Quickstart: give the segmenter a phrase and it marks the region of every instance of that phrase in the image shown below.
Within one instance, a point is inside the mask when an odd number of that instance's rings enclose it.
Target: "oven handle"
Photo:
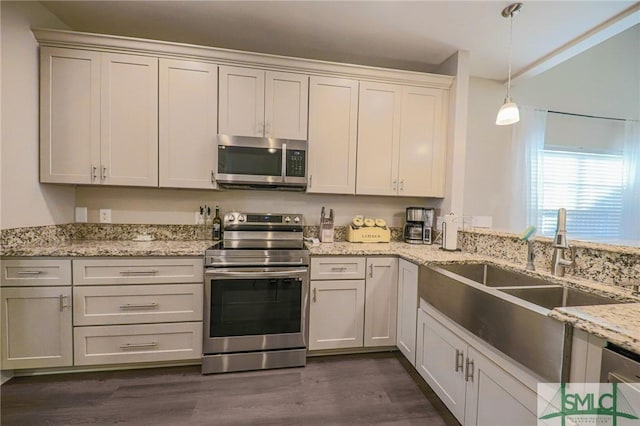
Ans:
[[[213,278],[220,277],[245,277],[249,278],[256,277],[260,278],[283,277],[291,277],[292,275],[305,274],[309,273],[307,269],[291,269],[284,271],[264,271],[260,270],[256,271],[222,271],[218,270],[210,271],[206,271],[206,275]]]
[[[264,263],[264,267],[272,267],[277,265],[280,266],[296,266],[305,264],[302,258],[298,261],[286,262],[282,262],[278,261],[275,265],[269,265],[268,263]],[[235,267],[255,267],[257,263],[255,262],[250,262],[244,263],[238,262],[234,262],[233,265]],[[222,261],[220,262],[212,262],[207,265],[215,267],[218,266],[222,266],[226,267],[230,264],[227,262]],[[263,266],[262,263],[258,265]]]

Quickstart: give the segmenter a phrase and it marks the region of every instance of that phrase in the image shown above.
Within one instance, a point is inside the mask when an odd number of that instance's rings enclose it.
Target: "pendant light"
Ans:
[[[511,83],[511,71],[512,37],[512,28],[513,18],[520,10],[522,6],[522,3],[513,3],[502,10],[501,15],[506,18],[506,16],[510,18],[509,52],[509,61],[508,76],[507,93],[504,102],[498,112],[496,120],[496,125],[508,125],[516,123],[519,121],[519,110],[517,104],[513,102],[510,95]]]

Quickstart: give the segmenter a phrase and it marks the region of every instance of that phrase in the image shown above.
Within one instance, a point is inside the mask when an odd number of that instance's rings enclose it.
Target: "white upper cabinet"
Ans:
[[[101,157],[101,171],[102,183],[112,185],[157,186],[158,182],[158,58],[129,55],[103,53],[102,62]]]
[[[255,69],[221,66],[219,73],[219,133],[237,136],[273,137],[278,138],[307,140],[308,93],[308,76],[298,74],[266,71]]]
[[[213,179],[217,160],[216,138],[217,128],[217,93],[218,73],[217,66],[213,64],[182,60],[160,59],[159,66],[159,186],[164,187],[213,189],[217,187]]]
[[[357,179],[356,188],[357,194],[378,195],[396,195],[398,186],[397,175],[398,153],[400,136],[401,86],[389,84],[366,82],[360,82],[358,133]]]
[[[309,158],[308,162],[309,174],[309,181],[307,192],[314,193],[355,194],[357,133],[358,121],[358,80],[311,76],[310,80],[309,95],[309,135],[308,144]]]
[[[446,144],[444,128],[446,118],[443,106],[443,91],[439,89],[402,86],[402,104],[400,130],[400,143],[398,173],[399,185],[397,194],[405,196],[425,196],[444,197],[444,184],[446,153]]]
[[[440,197],[444,196],[444,187],[446,144],[446,133],[445,96],[442,89],[437,89],[368,82],[361,82],[358,130],[358,152],[356,194],[374,195],[427,196]]]
[[[157,186],[158,178],[158,58],[68,49],[41,47],[41,182],[143,186]]]
[[[101,54],[97,52],[58,48],[42,47],[40,51],[40,111],[40,181],[46,182],[88,184],[94,183],[97,170],[100,164],[100,68]]]

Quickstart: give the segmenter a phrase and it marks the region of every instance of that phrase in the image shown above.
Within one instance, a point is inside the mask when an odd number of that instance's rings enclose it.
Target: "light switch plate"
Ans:
[[[88,216],[87,207],[75,207],[75,222],[78,223],[87,223],[88,219]]]
[[[111,223],[111,209],[100,209],[99,212],[99,222],[102,223]]]

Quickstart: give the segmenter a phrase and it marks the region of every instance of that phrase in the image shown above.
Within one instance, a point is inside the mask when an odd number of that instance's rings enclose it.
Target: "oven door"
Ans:
[[[217,354],[293,348],[305,348],[307,339],[307,321],[309,285],[308,276],[308,268],[274,267],[241,267],[239,268],[208,268],[205,272],[205,296],[203,353],[208,354]]]

